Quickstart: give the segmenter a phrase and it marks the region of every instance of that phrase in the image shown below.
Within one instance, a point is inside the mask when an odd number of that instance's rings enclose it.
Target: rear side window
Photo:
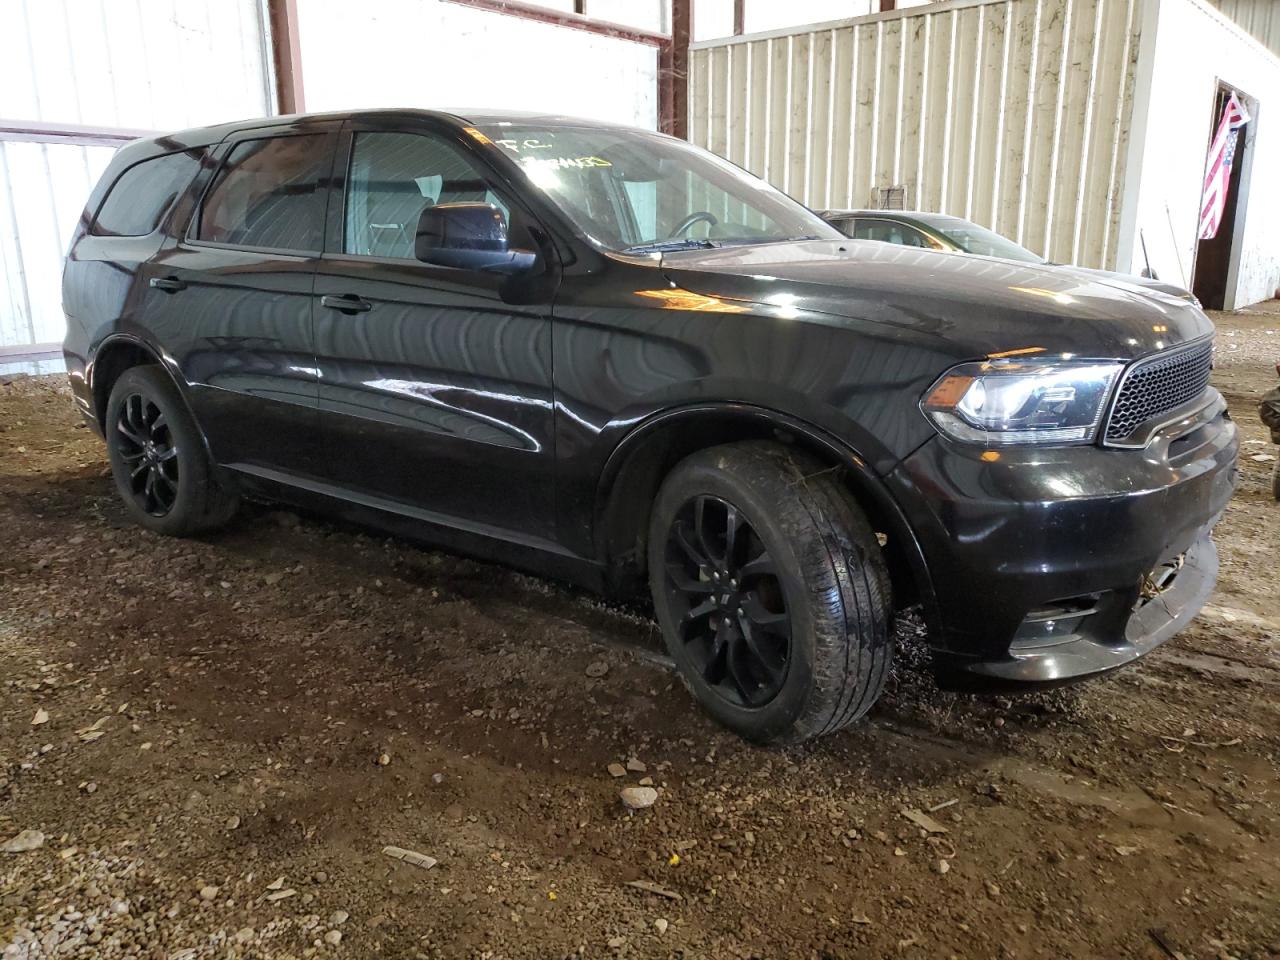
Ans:
[[[234,147],[206,195],[200,212],[197,235],[198,240],[230,245],[313,252],[322,248],[325,208],[323,182],[330,166],[329,135],[301,135],[242,141]]]
[[[872,240],[913,247],[932,247],[936,245],[929,242],[920,232],[909,226],[893,221],[874,219],[856,220],[852,234],[855,239]]]
[[[199,154],[194,151],[164,155],[140,162],[127,169],[113,184],[98,212],[92,232],[97,235],[118,236],[144,236],[153,232],[178,195],[190,184],[199,167]]]

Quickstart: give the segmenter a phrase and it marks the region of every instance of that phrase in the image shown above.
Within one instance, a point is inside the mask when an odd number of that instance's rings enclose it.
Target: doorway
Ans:
[[[1250,120],[1235,132],[1236,139],[1227,195],[1217,233],[1212,239],[1199,239],[1193,267],[1192,291],[1206,309],[1220,310],[1234,308],[1234,284],[1248,191],[1248,173],[1252,165],[1250,143],[1257,112],[1257,102],[1240,91],[1219,82],[1210,124],[1209,141],[1211,146],[1230,97],[1234,94],[1249,114]]]

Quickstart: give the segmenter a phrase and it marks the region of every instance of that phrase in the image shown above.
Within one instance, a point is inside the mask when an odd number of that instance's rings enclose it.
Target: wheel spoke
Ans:
[[[157,458],[158,462],[166,462],[172,460],[177,456],[178,452],[177,447],[171,447],[158,454]]]
[[[743,645],[739,644],[729,643],[726,650],[725,657],[726,674],[744,702],[750,704],[755,687],[745,675],[746,671],[745,665],[740,662],[740,652]]]
[[[751,627],[750,623],[741,623],[741,630],[745,645],[751,657],[752,665],[765,681],[766,685],[772,687],[782,679],[786,664],[785,657],[781,656],[775,651],[768,649],[769,645]]]
[[[131,470],[130,479],[135,480],[146,471],[150,470],[150,466],[147,462],[143,461]]]
[[[677,522],[672,532],[673,538],[691,562],[700,569],[704,569],[710,565],[710,560],[708,556],[698,551],[689,541],[682,523]]]
[[[763,631],[790,641],[791,633],[790,615],[785,612],[774,612],[766,609],[757,596],[751,596],[743,604],[743,615],[746,620]]]
[[[677,589],[687,593],[710,594],[714,589],[714,585],[709,581],[692,578],[680,563],[667,563],[667,570],[668,578]]]
[[[744,522],[737,508],[730,504],[726,504],[726,518],[725,551],[724,560],[731,569],[734,565],[735,546],[737,539],[737,535]]]
[[[117,425],[119,433],[126,437],[129,441],[139,447],[145,446],[146,441],[145,437],[135,432],[131,425],[127,425],[123,416],[121,420]]]
[[[164,413],[159,413],[155,420],[150,425],[150,432],[153,438],[157,432],[168,427]]]
[[[715,685],[720,683],[724,675],[724,661],[729,645],[727,633],[721,628],[714,632],[711,642],[711,651],[702,670],[703,679],[710,684]]]
[[[740,583],[748,578],[769,575],[776,576],[776,567],[767,550],[762,550],[760,554],[740,568]]]
[[[686,612],[682,618],[682,624],[689,624],[710,614],[716,609],[717,605],[714,600],[708,599]]]

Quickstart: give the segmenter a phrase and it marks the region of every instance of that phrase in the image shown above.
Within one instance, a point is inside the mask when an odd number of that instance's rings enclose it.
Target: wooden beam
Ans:
[[[746,0],[734,0],[733,36],[740,36],[745,34],[745,12]]]
[[[888,12],[896,10],[896,0],[880,0],[880,12]]]
[[[660,51],[659,62],[659,127],[662,131],[683,139],[688,139],[688,93],[689,49],[692,32],[692,0],[672,0],[672,36]]]
[[[269,22],[272,58],[275,75],[277,98],[277,107],[280,114],[300,113],[305,111],[301,56],[296,0],[268,0]]]

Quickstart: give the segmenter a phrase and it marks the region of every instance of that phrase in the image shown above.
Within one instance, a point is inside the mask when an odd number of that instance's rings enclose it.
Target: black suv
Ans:
[[[241,495],[297,503],[621,595],[648,586],[670,652],[695,695],[724,724],[760,742],[793,741],[842,728],[872,706],[891,666],[894,611],[919,604],[940,669],[1001,684],[1055,681],[1102,672],[1138,657],[1185,625],[1210,593],[1217,568],[1210,530],[1233,490],[1237,434],[1209,380],[1213,327],[1199,308],[1155,291],[1023,263],[850,240],[768,184],[687,143],[650,132],[546,116],[401,110],[264,119],[140,140],[119,151],[90,199],[69,253],[64,280],[67,362],[78,407],[105,438],[116,483],[130,513],[150,531],[186,536],[229,520]]]

